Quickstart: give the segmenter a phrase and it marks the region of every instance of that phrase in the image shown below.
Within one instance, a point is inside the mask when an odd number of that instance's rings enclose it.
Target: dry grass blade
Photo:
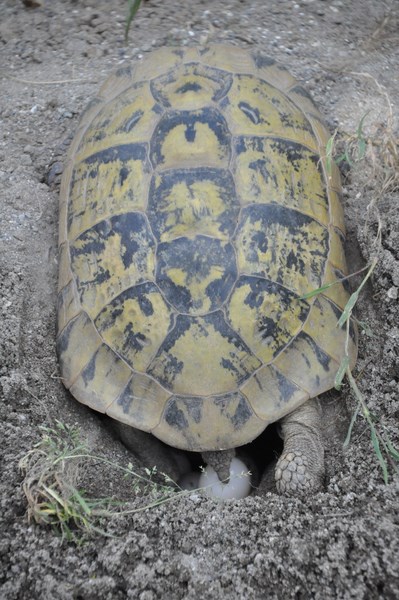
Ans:
[[[369,73],[350,72],[348,74],[358,77],[365,78],[373,83],[383,98],[386,106],[385,121],[375,126],[373,133],[365,134],[365,122],[371,111],[367,111],[361,118],[355,133],[341,133],[338,141],[337,131],[328,141],[326,147],[326,163],[331,167],[332,158],[337,163],[346,162],[350,168],[360,161],[365,160],[371,165],[373,174],[369,182],[375,182],[375,187],[378,191],[378,198],[386,193],[399,190],[399,141],[395,129],[394,109],[390,98],[384,87]]]
[[[117,516],[123,516],[144,511],[188,495],[200,490],[183,490],[164,473],[158,473],[156,467],[145,469],[146,476],[136,474],[131,463],[125,467],[101,457],[90,454],[85,445],[80,441],[80,430],[57,421],[54,427],[42,427],[42,439],[20,461],[19,466],[24,476],[22,487],[28,502],[28,518],[39,524],[50,526],[61,535],[64,540],[80,543],[95,533],[110,536],[99,527],[100,519],[111,519]],[[123,476],[132,480],[132,503],[104,498],[92,498],[83,490],[78,488],[79,472],[83,461],[89,460],[102,463],[122,472]],[[163,483],[156,482],[155,477],[161,478]]]
[[[42,428],[43,435],[41,441],[20,460],[19,467],[25,476],[22,487],[28,502],[28,518],[37,522],[55,527],[65,539],[79,541],[79,536],[74,533],[72,529],[83,529],[89,531],[93,527],[90,521],[91,509],[89,503],[85,500],[82,493],[77,490],[76,485],[79,473],[80,465],[78,460],[66,460],[66,456],[72,454],[74,458],[86,449],[79,439],[77,429],[68,427],[57,421],[54,428]]]
[[[81,78],[74,78],[58,80],[28,80],[11,75],[3,70],[0,70],[0,76],[17,82],[22,84],[31,85],[55,85],[60,84],[83,83],[96,83],[97,80]]]

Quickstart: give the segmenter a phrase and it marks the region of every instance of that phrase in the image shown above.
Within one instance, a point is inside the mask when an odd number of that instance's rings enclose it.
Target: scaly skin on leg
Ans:
[[[120,440],[140,462],[144,466],[148,468],[157,467],[158,472],[166,473],[172,480],[176,482],[190,470],[190,466],[182,451],[169,447],[161,442],[152,435],[116,421],[112,421],[113,427],[116,432]]]
[[[322,489],[324,477],[324,448],[322,443],[320,410],[317,399],[315,398],[309,400],[303,405],[282,419],[280,423],[284,442],[283,452],[276,465],[275,474],[276,487],[279,493],[289,495],[306,494]]]

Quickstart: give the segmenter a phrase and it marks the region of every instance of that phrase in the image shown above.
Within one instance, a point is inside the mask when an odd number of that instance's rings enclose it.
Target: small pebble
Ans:
[[[24,166],[28,166],[32,165],[32,160],[29,154],[23,154],[20,156],[19,163]]]

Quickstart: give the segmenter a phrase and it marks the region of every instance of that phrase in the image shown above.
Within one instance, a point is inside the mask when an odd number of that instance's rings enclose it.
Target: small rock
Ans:
[[[52,186],[59,178],[63,171],[63,165],[60,161],[56,161],[58,162],[53,163],[50,168],[47,175],[47,182],[49,186]]]
[[[44,0],[23,0],[23,3],[26,7],[31,8],[36,8],[42,6],[44,2],[42,1]]]
[[[58,110],[59,113],[62,118],[71,118],[73,117],[73,113],[65,108],[63,107],[59,107]]]
[[[29,154],[22,154],[19,159],[19,161],[20,165],[27,166],[33,165],[32,164],[32,160]]]
[[[52,109],[57,108],[57,107],[59,103],[58,99],[55,97],[53,97],[48,100],[46,107],[48,109]]]
[[[393,286],[388,290],[387,294],[388,298],[395,300],[399,299],[398,298],[398,288],[397,288]]]

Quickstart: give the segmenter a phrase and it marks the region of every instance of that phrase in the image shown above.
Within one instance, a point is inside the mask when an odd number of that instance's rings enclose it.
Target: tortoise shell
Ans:
[[[60,270],[57,344],[63,383],[79,401],[122,422],[151,433],[172,446],[195,451],[225,449],[245,444],[260,434],[268,424],[288,414],[311,397],[331,388],[344,352],[346,335],[336,324],[349,297],[342,280],[346,273],[339,173],[334,163],[327,169],[325,148],[329,135],[309,95],[287,71],[259,53],[228,46],[214,45],[204,48],[162,48],[131,67],[122,68],[109,78],[86,110],[71,147],[61,186],[60,213]],[[356,355],[356,332],[351,327],[348,346],[352,364]],[[305,294],[337,280],[336,284],[305,300]]]

